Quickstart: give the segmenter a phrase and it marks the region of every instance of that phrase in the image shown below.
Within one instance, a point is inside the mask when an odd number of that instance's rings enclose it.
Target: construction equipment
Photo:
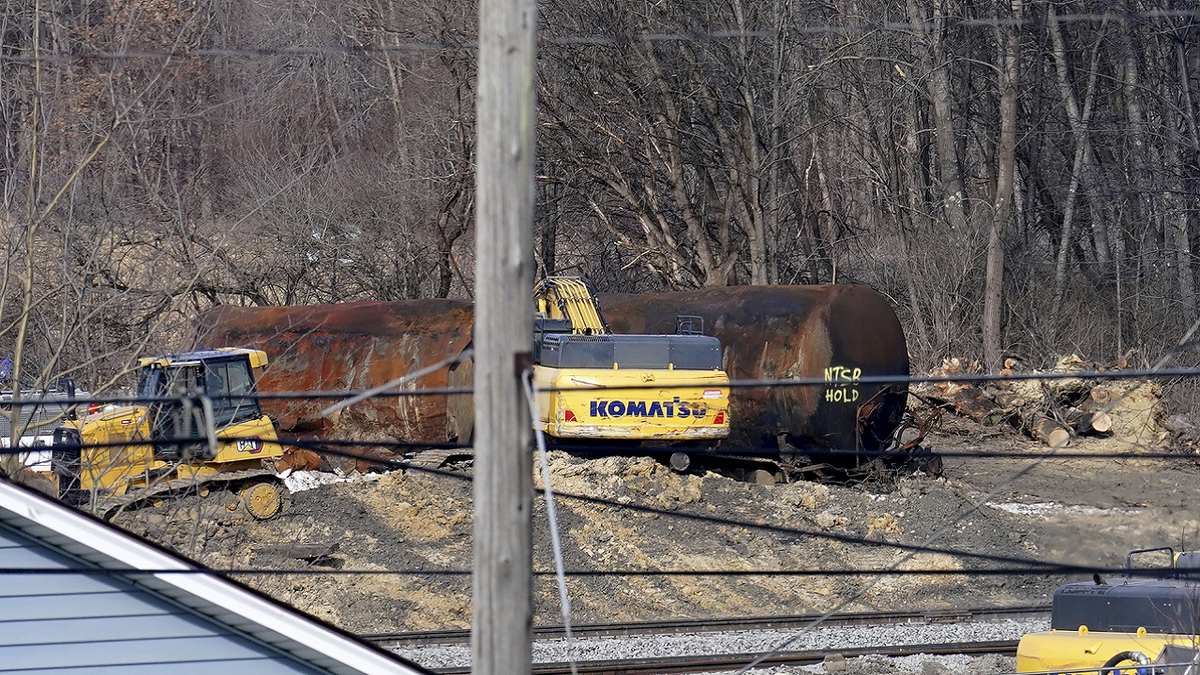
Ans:
[[[1127,559],[1128,574],[1123,577],[1104,579],[1097,573],[1091,581],[1069,583],[1056,589],[1053,596],[1050,631],[1023,635],[1017,650],[1017,672],[1059,672],[1112,667],[1127,662],[1143,666],[1171,645],[1194,647],[1200,636],[1200,616],[1196,611],[1196,600],[1200,591],[1200,552],[1193,551],[1177,553],[1168,547],[1129,552]],[[1132,562],[1135,556],[1162,551],[1170,556],[1171,566],[1154,573],[1144,571],[1134,574]]]
[[[51,448],[54,443],[54,431],[64,420],[73,419],[76,398],[87,397],[88,393],[75,388],[71,382],[68,388],[58,388],[42,390],[23,390],[18,395],[11,391],[0,392],[0,447],[7,448],[12,446],[15,438],[17,447],[30,449],[17,455],[22,465],[34,471],[49,471],[51,459]],[[19,405],[14,406],[13,401],[19,401]]]
[[[53,433],[51,478],[57,482],[60,498],[108,514],[140,500],[183,490],[207,491],[218,486],[236,493],[226,506],[230,513],[243,511],[256,519],[267,519],[282,511],[287,494],[272,464],[283,455],[273,423],[263,412],[255,395],[257,375],[268,362],[264,351],[239,348],[223,348],[176,355],[140,359],[139,398],[154,400],[147,405],[108,406],[64,423]]]
[[[565,439],[597,439],[628,441],[694,441],[715,444],[729,435],[729,378],[722,368],[722,346],[716,337],[704,336],[700,317],[677,317],[675,335],[614,334],[605,322],[591,285],[584,278],[551,276],[535,286],[534,373],[538,412],[537,427],[550,436]]]

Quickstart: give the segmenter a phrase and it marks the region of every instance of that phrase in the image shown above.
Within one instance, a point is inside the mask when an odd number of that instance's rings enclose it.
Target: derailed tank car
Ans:
[[[716,336],[724,346],[724,368],[732,380],[819,379],[820,385],[738,388],[731,393],[731,425],[728,448],[768,448],[784,441],[797,449],[879,450],[887,447],[904,414],[908,392],[905,382],[866,384],[864,377],[908,377],[909,365],[906,341],[900,324],[888,301],[874,289],[859,285],[828,285],[820,286],[740,286],[648,295],[604,295],[599,299],[613,330],[632,333],[668,333],[676,331],[677,314],[702,317],[706,334]]]
[[[820,379],[820,385],[734,389],[730,398],[731,428],[722,449],[829,448],[852,452],[885,448],[901,421],[907,397],[905,384],[864,383],[865,376],[908,376],[908,357],[903,332],[892,308],[880,294],[865,286],[743,286],[647,295],[604,295],[599,301],[614,332],[675,334],[677,315],[701,316],[706,334],[718,337],[724,348],[724,369],[732,379]],[[196,343],[205,346],[243,346],[264,349],[273,359],[259,386],[263,392],[367,389],[460,353],[470,343],[473,304],[449,299],[267,308],[218,307],[199,317]],[[469,396],[381,397],[345,410],[330,420],[316,415],[329,401],[305,400],[264,400],[264,407],[282,431],[356,440],[395,438],[418,442],[466,441],[471,437],[472,403]],[[473,367],[469,362],[419,378],[412,388],[471,387]]]
[[[224,306],[206,312],[197,320],[196,343],[211,346],[253,346],[267,352],[272,359],[258,385],[261,392],[353,391],[374,387],[460,354],[470,343],[474,306],[468,302],[440,299],[385,302],[361,302],[330,305],[249,308]],[[339,439],[362,440],[392,438],[423,442],[470,441],[474,410],[469,396],[428,395],[372,398],[323,419],[318,413],[333,402],[327,399],[265,399],[262,406],[284,432]],[[406,385],[408,389],[470,388],[474,377],[470,360],[451,367],[435,370]]]

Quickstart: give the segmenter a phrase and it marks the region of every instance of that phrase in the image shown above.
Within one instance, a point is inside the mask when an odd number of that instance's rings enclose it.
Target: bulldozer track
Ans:
[[[118,497],[103,497],[98,500],[96,510],[104,519],[109,520],[125,510],[159,499],[199,492],[208,488],[219,487],[234,487],[242,483],[256,482],[260,479],[276,483],[286,495],[287,490],[280,476],[272,470],[263,469],[249,469],[184,478],[180,478],[154,483],[146,487],[137,487]]]

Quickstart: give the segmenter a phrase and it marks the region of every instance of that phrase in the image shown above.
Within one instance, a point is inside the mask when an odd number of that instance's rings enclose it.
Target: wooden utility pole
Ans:
[[[472,650],[474,675],[513,675],[531,672],[532,603],[531,566],[532,427],[520,377],[531,361],[533,264],[532,243],[536,112],[534,86],[537,9],[535,0],[481,0],[477,99],[476,276],[474,340],[476,359],[475,379],[474,552]]]

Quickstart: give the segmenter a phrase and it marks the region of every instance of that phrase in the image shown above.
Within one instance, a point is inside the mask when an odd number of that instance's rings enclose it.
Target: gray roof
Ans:
[[[36,493],[0,480],[0,674],[53,673],[60,675],[109,673],[146,674],[238,673],[328,675],[428,675],[427,671],[229,580],[204,571],[194,563]]]

